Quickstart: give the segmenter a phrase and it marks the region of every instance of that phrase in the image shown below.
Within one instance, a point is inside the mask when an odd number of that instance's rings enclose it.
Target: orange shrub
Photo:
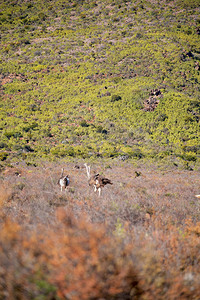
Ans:
[[[2,265],[0,276],[1,283],[0,296],[9,295],[9,299],[32,299],[38,295],[46,295],[48,299],[55,299],[56,294],[61,299],[116,299],[121,297],[124,299],[130,299],[130,295],[138,295],[141,293],[138,283],[137,271],[130,257],[131,251],[131,247],[120,244],[106,236],[104,228],[96,228],[84,221],[84,219],[77,221],[67,214],[62,209],[58,213],[59,224],[53,228],[49,229],[39,226],[36,232],[29,236],[30,232],[24,232],[21,227],[7,220],[5,224],[1,229],[0,247],[1,249],[0,260],[3,264]]]

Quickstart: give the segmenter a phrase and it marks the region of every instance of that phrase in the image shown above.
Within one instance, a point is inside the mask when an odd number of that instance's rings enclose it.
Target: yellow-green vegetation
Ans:
[[[128,1],[117,0],[93,1],[57,1],[15,1],[3,0],[0,5],[1,48],[0,57],[1,72],[0,79],[0,137],[1,160],[17,157],[29,160],[35,157],[54,159],[61,157],[115,157],[125,155],[134,159],[168,159],[176,164],[181,161],[187,165],[198,165],[200,158],[199,122],[200,116],[200,91],[199,87],[200,75],[200,20],[199,16],[200,0],[152,1],[148,0]],[[156,90],[160,92],[156,106],[148,110],[145,104],[151,93]]]

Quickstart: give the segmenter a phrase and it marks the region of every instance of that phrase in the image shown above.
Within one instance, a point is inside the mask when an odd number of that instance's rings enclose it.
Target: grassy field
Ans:
[[[77,163],[42,163],[39,167],[27,166],[22,163],[12,168],[8,167],[1,174],[0,198],[1,206],[0,249],[1,247],[0,294],[0,299],[156,299],[199,299],[199,293],[200,222],[199,215],[200,205],[199,200],[194,196],[200,191],[199,172],[184,170],[180,171],[172,170],[165,171],[155,168],[118,161],[110,163],[105,161],[91,164],[91,171],[95,171],[112,180],[113,185],[105,186],[100,197],[89,187],[83,160]],[[70,184],[65,192],[61,192],[57,182],[60,176],[62,166],[70,177]]]

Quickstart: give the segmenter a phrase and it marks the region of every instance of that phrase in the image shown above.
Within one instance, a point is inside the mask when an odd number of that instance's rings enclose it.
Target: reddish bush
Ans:
[[[130,257],[131,251],[130,247],[122,245],[113,241],[107,237],[104,228],[95,228],[90,224],[86,223],[83,219],[78,222],[61,210],[58,213],[58,218],[62,222],[50,230],[39,226],[36,233],[32,233],[29,237],[30,232],[26,232],[18,225],[7,220],[1,229],[0,245],[1,251],[0,257],[1,265],[0,279],[1,284],[0,295],[2,298],[8,296],[8,299],[32,299],[38,295],[46,295],[48,299],[55,299],[56,294],[61,299],[131,299],[131,294],[138,295],[141,293],[138,283],[138,278],[136,269]]]

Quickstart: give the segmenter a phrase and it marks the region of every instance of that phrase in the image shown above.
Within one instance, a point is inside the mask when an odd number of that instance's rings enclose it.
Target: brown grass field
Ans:
[[[2,169],[0,180],[0,212],[1,216],[0,231],[0,299],[100,299],[200,299],[200,200],[194,197],[200,193],[199,171],[195,171],[168,169],[164,171],[156,167],[136,166],[129,162],[101,162],[91,165],[91,170],[99,173],[112,180],[113,184],[105,186],[100,197],[89,187],[83,160],[78,164],[79,168],[75,168],[75,163],[70,162],[60,163],[41,163],[37,166],[28,166],[22,163]],[[70,177],[70,184],[65,192],[61,192],[57,182],[60,176],[62,166]]]

